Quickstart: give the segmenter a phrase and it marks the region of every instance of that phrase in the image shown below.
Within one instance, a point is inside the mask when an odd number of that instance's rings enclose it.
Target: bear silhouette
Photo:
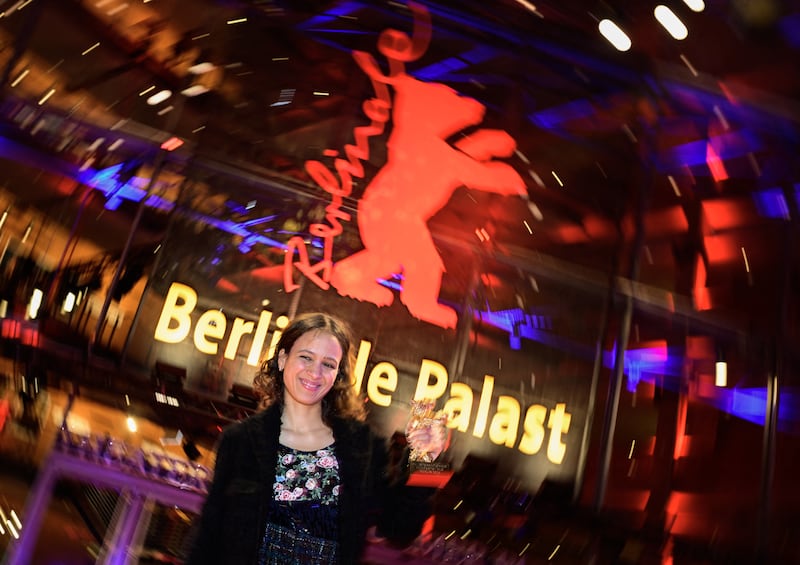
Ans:
[[[451,308],[438,303],[444,264],[434,244],[427,221],[446,205],[455,190],[461,186],[502,194],[528,197],[523,179],[509,164],[491,159],[511,156],[516,148],[515,140],[503,130],[481,129],[451,145],[446,139],[468,127],[480,124],[486,107],[474,99],[462,96],[446,85],[420,81],[404,73],[392,76],[391,85],[394,90],[392,117],[393,129],[387,142],[387,161],[367,186],[357,206],[357,222],[363,249],[333,264],[330,283],[339,294],[382,306],[391,305],[394,293],[378,281],[401,272],[403,281],[399,299],[416,318],[446,328],[455,328],[458,314]]]

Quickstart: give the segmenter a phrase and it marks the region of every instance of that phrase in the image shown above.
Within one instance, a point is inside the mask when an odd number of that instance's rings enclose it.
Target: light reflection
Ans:
[[[598,27],[601,34],[618,50],[623,52],[628,50],[632,47],[632,43],[628,35],[614,22],[608,19],[604,19],[599,22]]]
[[[727,363],[724,361],[717,361],[715,365],[715,385],[718,387],[727,387]]]
[[[164,89],[154,94],[147,99],[147,104],[153,106],[157,105],[169,99],[172,95],[172,90]]]
[[[658,5],[654,10],[654,15],[657,20],[670,34],[675,40],[684,40],[688,35],[688,29],[673,11],[665,5]]]
[[[50,97],[52,97],[56,90],[55,88],[50,88],[47,93],[44,94],[42,98],[38,101],[38,105],[41,106],[45,104]]]
[[[17,78],[12,81],[10,85],[12,88],[17,86],[29,73],[31,69],[24,69]]]
[[[688,7],[695,12],[701,12],[705,9],[705,5],[703,0],[683,0],[684,4]]]

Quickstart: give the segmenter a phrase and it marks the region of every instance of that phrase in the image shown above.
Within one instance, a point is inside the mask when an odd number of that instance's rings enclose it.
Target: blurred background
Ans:
[[[387,438],[404,429],[412,398],[423,385],[452,416],[453,441],[442,460],[453,474],[439,486],[425,534],[403,558],[457,562],[479,554],[498,562],[631,563],[800,562],[798,370],[800,265],[797,241],[800,194],[800,73],[797,68],[800,7],[791,0],[550,1],[528,0],[399,2],[325,0],[5,0],[0,1],[0,386],[0,547],[14,563],[180,563],[213,465],[215,440],[223,427],[254,413],[253,376],[289,319],[299,312],[325,310],[351,324],[359,353],[358,370],[374,427]],[[443,175],[452,186],[419,220],[435,246],[434,262],[423,264],[440,303],[456,314],[454,328],[426,320],[401,297],[411,279],[408,265],[379,277],[387,306],[339,295],[323,269],[365,249],[358,208],[367,187],[403,158],[408,174],[395,186],[421,207]],[[474,176],[426,154],[424,133],[483,164],[492,156],[523,189],[487,191]],[[442,84],[482,105],[482,117],[466,122],[427,90],[410,104],[392,104],[397,68],[417,83]],[[516,149],[482,156],[463,141],[486,130],[504,131]],[[384,222],[413,255],[416,238],[396,216]],[[355,168],[347,191],[336,159],[348,159]],[[404,38],[417,40],[417,52],[398,63]],[[378,74],[369,74],[359,52],[371,55]],[[339,179],[339,194],[323,178]]]

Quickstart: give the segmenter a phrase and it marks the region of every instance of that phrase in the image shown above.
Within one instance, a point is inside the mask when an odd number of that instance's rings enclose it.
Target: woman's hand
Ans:
[[[446,450],[449,444],[450,435],[450,431],[446,426],[446,420],[442,419],[427,418],[408,423],[406,431],[406,437],[412,450],[410,458],[413,461],[420,461],[431,462],[436,460],[442,452]]]

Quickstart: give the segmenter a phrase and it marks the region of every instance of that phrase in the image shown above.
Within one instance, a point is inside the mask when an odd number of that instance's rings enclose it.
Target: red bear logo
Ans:
[[[402,271],[403,282],[400,298],[411,314],[420,319],[447,328],[455,328],[457,317],[454,310],[437,302],[444,268],[426,222],[445,205],[454,191],[461,186],[504,194],[528,197],[524,181],[510,165],[491,158],[512,156],[516,143],[505,131],[482,129],[452,145],[446,141],[448,137],[482,121],[486,108],[476,100],[461,96],[451,88],[438,83],[425,83],[403,73],[391,78],[394,95],[392,118],[393,130],[389,138],[387,162],[368,185],[358,205],[357,222],[364,249],[334,264],[330,283],[340,294],[383,306],[391,304],[395,295],[377,281]]]

